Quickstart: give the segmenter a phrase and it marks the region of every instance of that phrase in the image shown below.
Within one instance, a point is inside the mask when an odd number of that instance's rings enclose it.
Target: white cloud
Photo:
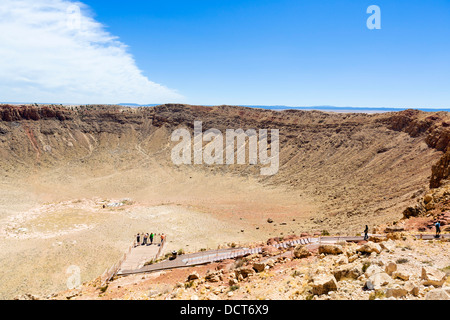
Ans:
[[[88,9],[84,4],[65,0],[0,0],[0,101],[71,103],[87,104],[102,103],[108,104],[124,102],[145,103],[179,102],[185,99],[175,91],[153,82],[143,75],[137,66],[132,56],[127,50],[126,46],[105,30],[104,26],[85,13]],[[77,7],[82,11],[76,11]]]

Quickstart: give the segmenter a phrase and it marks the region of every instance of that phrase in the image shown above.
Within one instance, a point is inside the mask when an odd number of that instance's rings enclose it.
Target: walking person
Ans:
[[[364,241],[367,241],[369,238],[368,234],[369,230],[368,226],[366,224],[366,227],[364,231]]]
[[[436,229],[436,238],[440,238],[441,231],[440,226],[441,226],[439,221],[437,221],[435,225]]]
[[[150,235],[150,245],[154,244],[153,243],[154,235],[152,232]]]

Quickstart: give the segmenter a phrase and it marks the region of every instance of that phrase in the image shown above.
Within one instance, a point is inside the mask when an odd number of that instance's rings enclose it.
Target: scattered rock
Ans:
[[[450,300],[450,295],[446,290],[442,289],[436,289],[429,291],[425,296],[425,300]]]
[[[261,252],[263,256],[273,256],[278,254],[279,252],[280,251],[276,248],[270,245],[263,247]]]
[[[369,277],[377,273],[382,273],[384,272],[382,268],[379,266],[375,264],[372,264],[366,269],[365,274],[368,278]]]
[[[393,225],[395,226],[390,226],[386,228],[384,232],[386,233],[390,233],[401,232],[405,231],[405,228],[403,226],[397,225]]]
[[[404,270],[398,270],[394,272],[393,271],[392,277],[395,279],[400,279],[404,281],[408,281],[410,279],[411,275],[408,271]]]
[[[349,259],[344,255],[340,255],[342,256],[339,256],[335,263],[337,265],[345,265],[349,263]]]
[[[328,244],[323,244],[319,246],[319,254],[327,254],[336,255],[343,254],[343,250],[342,246],[338,245]]]
[[[337,281],[340,281],[346,279],[358,279],[362,274],[362,266],[359,262],[354,264],[350,264],[342,265],[334,269],[333,274]]]
[[[232,286],[239,284],[237,283],[239,282],[235,279],[230,279],[229,281],[229,285]]]
[[[395,242],[390,239],[388,241],[382,242],[380,243],[380,247],[388,252],[394,252],[395,246]]]
[[[392,282],[392,278],[386,273],[382,272],[383,273],[376,273],[369,277],[367,281],[371,283],[370,284],[373,286],[373,290],[380,290],[382,287],[387,285],[391,283]],[[369,287],[367,282],[366,283],[366,287]]]
[[[214,272],[209,270],[208,271],[205,277],[205,281],[210,282],[218,282],[222,280],[222,273],[223,272],[219,271]]]
[[[294,257],[300,259],[306,258],[310,256],[311,256],[311,252],[305,247],[307,246],[301,245],[297,245],[294,250]]]
[[[198,273],[196,272],[191,273],[188,277],[187,280],[188,281],[198,280],[200,278]]]
[[[333,275],[325,274],[320,274],[322,275],[318,275],[313,278],[312,291],[313,295],[320,295],[327,294],[331,291],[336,291],[338,286],[337,287],[337,282],[335,277]]]
[[[19,300],[23,301],[25,300],[30,301],[34,301],[41,300],[41,298],[37,296],[30,294],[23,294],[25,295],[18,296],[13,299],[15,300]]]
[[[397,271],[397,264],[393,262],[389,262],[386,266],[385,268],[385,272],[389,275],[392,276],[393,273]]]
[[[446,274],[443,272],[437,269],[430,267],[424,267],[423,266],[422,271],[421,279],[424,280],[423,283],[426,286],[442,287],[442,286],[445,282],[446,278]]]
[[[258,262],[253,264],[253,269],[257,272],[259,273],[264,271],[267,265],[266,263],[262,262]]]
[[[412,295],[417,297],[418,296],[420,292],[420,288],[419,287],[415,282],[411,281],[407,281],[404,286],[404,289],[408,291],[408,293],[412,294]]]
[[[386,289],[386,291],[385,293],[387,298],[392,297],[398,298],[405,297],[408,293],[408,291],[406,289],[399,285],[394,285],[393,287]]]
[[[254,269],[250,267],[242,267],[235,270],[236,277],[239,279],[241,276],[243,279],[247,278],[255,273]]]
[[[382,251],[381,247],[379,244],[371,242],[367,242],[369,243],[364,244],[359,247],[358,247],[356,251],[365,254],[370,254],[374,252],[378,254]]]

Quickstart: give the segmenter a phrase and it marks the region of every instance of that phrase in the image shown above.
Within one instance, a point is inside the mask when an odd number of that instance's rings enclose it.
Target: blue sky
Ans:
[[[421,1],[303,0],[286,0],[276,1],[254,0],[154,1],[82,0],[89,7],[82,7],[83,14],[100,23],[105,31],[127,46],[125,50],[145,78],[177,94],[157,96],[146,95],[144,101],[136,95],[117,96],[118,102],[154,103],[177,102],[212,105],[222,104],[306,106],[325,105],[363,107],[375,107],[450,108],[450,0]],[[370,5],[378,5],[381,10],[381,30],[369,30],[365,23],[370,16],[366,11]],[[135,101],[122,101],[135,97]]]

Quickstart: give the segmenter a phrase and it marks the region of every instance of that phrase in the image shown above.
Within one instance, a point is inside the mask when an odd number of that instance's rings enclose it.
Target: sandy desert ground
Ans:
[[[113,190],[120,184],[121,176],[105,178],[103,182],[96,180],[99,190],[90,190],[89,185],[95,185],[92,181],[72,181],[71,185],[60,186],[56,185],[38,186],[23,185],[12,188],[13,183],[3,182],[1,188],[0,253],[1,275],[2,281],[0,297],[10,299],[24,292],[44,295],[66,289],[66,284],[70,274],[66,272],[70,266],[79,266],[82,282],[92,280],[117,261],[132,243],[137,232],[165,233],[169,239],[166,251],[183,249],[187,252],[207,248],[212,248],[234,242],[243,244],[258,241],[265,241],[268,236],[301,232],[311,224],[310,216],[315,210],[314,206],[280,188],[265,189],[258,182],[240,178],[206,179],[198,174],[192,173],[191,183],[187,184],[183,176],[173,173],[166,184],[151,186],[135,195],[125,191]],[[112,203],[119,203],[124,200],[126,205],[118,207],[107,207]],[[269,217],[276,221],[273,225],[266,222]],[[215,192],[220,184],[221,194]],[[172,188],[175,183],[180,189]]]

